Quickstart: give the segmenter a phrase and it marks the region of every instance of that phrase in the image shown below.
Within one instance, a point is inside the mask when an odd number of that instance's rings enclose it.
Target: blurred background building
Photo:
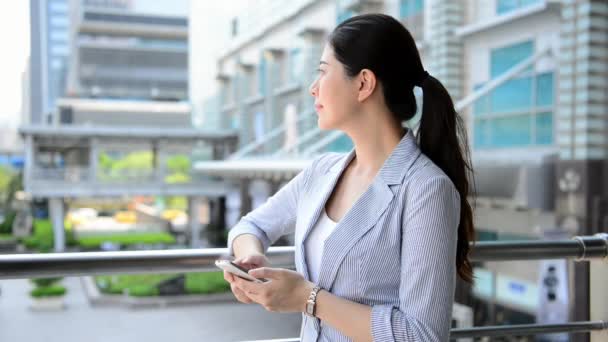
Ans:
[[[560,239],[606,231],[608,222],[608,2],[601,0],[235,0],[219,4],[210,1],[80,0],[29,0],[30,55],[21,77],[21,113],[3,121],[0,130],[0,185],[10,193],[0,207],[0,239],[13,212],[12,235],[33,236],[27,248],[37,251],[84,251],[83,238],[105,234],[162,233],[167,240],[154,240],[156,244],[117,245],[102,239],[94,250],[167,248],[224,246],[226,232],[240,217],[262,203],[317,155],[329,151],[348,152],[354,145],[342,132],[318,130],[310,90],[327,36],[337,24],[357,14],[381,12],[399,19],[414,36],[426,69],[446,86],[467,125],[475,173],[477,241]],[[464,310],[461,319],[478,325],[541,322],[551,323],[589,319],[589,265],[548,260],[539,261],[475,263],[476,284],[472,288],[458,284],[457,302],[475,310]],[[11,185],[2,166],[23,177],[23,186]],[[42,220],[48,229],[44,236],[36,234]],[[567,341],[568,335],[554,335],[546,340]],[[292,244],[292,235],[279,240],[278,244]],[[415,130],[420,112],[407,125]],[[422,91],[414,88],[421,108]]]

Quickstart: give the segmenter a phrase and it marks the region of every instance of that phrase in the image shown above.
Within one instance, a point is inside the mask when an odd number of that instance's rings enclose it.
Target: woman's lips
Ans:
[[[318,110],[320,110],[324,107],[321,105],[315,105],[315,109]]]

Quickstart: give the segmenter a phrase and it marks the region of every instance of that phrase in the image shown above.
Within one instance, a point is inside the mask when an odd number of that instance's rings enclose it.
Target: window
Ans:
[[[496,14],[504,14],[512,11],[518,9],[534,4],[542,2],[540,0],[497,0]]]
[[[336,23],[339,24],[348,19],[358,14],[354,11],[346,7],[343,3],[345,1],[341,1],[339,0],[337,1],[336,2],[336,12],[337,16],[336,19]]]
[[[49,8],[51,12],[56,13],[67,13],[68,11],[68,4],[64,1],[51,1],[53,2],[49,2]]]
[[[339,24],[348,19],[356,15],[356,14],[354,11],[341,9],[338,12],[336,21],[338,25]]]
[[[518,147],[536,145],[549,145],[553,143],[553,129],[554,77],[553,72],[535,73],[534,68],[531,67],[520,74],[497,87],[492,91],[478,99],[473,106],[474,118],[474,147],[482,148]],[[519,43],[491,51],[490,73],[492,78],[498,77],[519,63],[533,55],[533,41]],[[474,89],[478,89],[484,84],[477,84]]]
[[[54,28],[59,27],[63,28],[67,28],[69,24],[69,21],[66,15],[54,15],[50,17],[50,26]]]
[[[260,61],[258,67],[258,94],[265,95],[266,83],[266,76],[267,62],[263,52],[262,53],[260,57]]]
[[[416,15],[422,12],[424,7],[424,0],[400,0],[400,16],[401,18],[405,18]]]
[[[303,75],[303,64],[302,53],[300,48],[294,48],[289,50],[289,54],[288,61],[289,65],[288,69],[289,75],[289,81],[294,82],[301,83]]]

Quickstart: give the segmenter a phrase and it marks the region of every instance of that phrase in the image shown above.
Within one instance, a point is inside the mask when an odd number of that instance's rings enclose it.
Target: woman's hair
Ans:
[[[346,74],[349,78],[355,77],[363,68],[372,70],[381,86],[386,103],[398,123],[409,120],[416,114],[417,106],[413,90],[414,86],[420,86],[423,91],[423,101],[422,112],[416,139],[420,149],[428,157],[449,177],[460,194],[461,208],[457,247],[456,264],[458,276],[469,283],[473,280],[472,266],[469,260],[470,243],[474,238],[473,212],[467,198],[472,192],[470,187],[473,183],[468,179],[473,175],[467,136],[463,120],[456,111],[451,97],[440,81],[430,75],[424,70],[415,41],[409,32],[399,21],[385,14],[365,14],[350,18],[338,25],[328,37],[328,42],[334,52],[336,59],[343,64]]]

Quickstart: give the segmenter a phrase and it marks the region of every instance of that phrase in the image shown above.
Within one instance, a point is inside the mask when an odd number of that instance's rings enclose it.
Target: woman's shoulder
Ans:
[[[429,182],[440,180],[447,182],[454,186],[451,181],[448,175],[427,156],[423,153],[420,154],[416,161],[408,171],[408,173],[405,178],[410,185],[420,185],[425,184]]]

